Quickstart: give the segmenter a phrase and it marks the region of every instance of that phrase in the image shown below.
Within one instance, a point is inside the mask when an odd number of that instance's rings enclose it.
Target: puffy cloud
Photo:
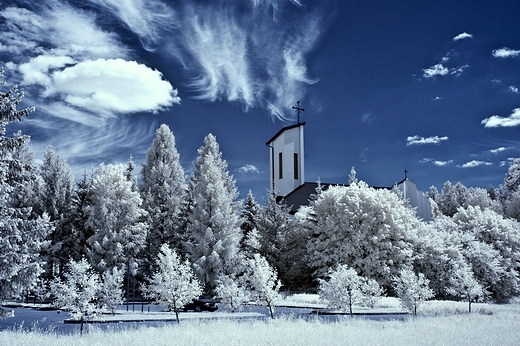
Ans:
[[[510,92],[518,94],[519,92],[520,94],[520,91],[518,87],[511,85],[512,86],[508,86],[510,87],[508,88]]]
[[[520,55],[520,50],[515,50],[505,47],[504,48],[496,49],[492,51],[492,56],[498,58],[502,58],[515,57]]]
[[[156,111],[181,101],[176,92],[168,81],[163,80],[160,72],[133,61],[127,61],[120,59],[100,59],[93,61],[85,61],[52,73],[52,83],[46,90],[44,96],[60,95],[67,104],[94,111],[103,112],[130,113],[144,111]]]
[[[449,69],[444,66],[444,65],[440,63],[423,70],[423,77],[427,78],[431,78],[435,76],[443,76],[449,74]]]
[[[407,137],[407,146],[413,145],[430,144],[437,144],[443,141],[447,141],[449,138],[446,136],[441,137],[437,136],[427,137],[423,137],[416,135],[415,136],[411,136]]]
[[[457,165],[457,167],[462,168],[472,168],[480,166],[488,166],[493,164],[490,162],[476,160],[472,160],[472,161],[466,163],[462,165]]]
[[[453,41],[456,41],[464,39],[471,38],[473,37],[473,35],[466,32],[464,32],[458,35],[453,38]]]
[[[520,125],[520,108],[514,108],[512,114],[508,117],[502,117],[498,115],[494,115],[481,121],[481,124],[488,128],[501,127],[514,127]]]
[[[238,168],[237,171],[237,172],[242,173],[261,173],[257,167],[253,165],[249,164],[247,164],[243,166]]]

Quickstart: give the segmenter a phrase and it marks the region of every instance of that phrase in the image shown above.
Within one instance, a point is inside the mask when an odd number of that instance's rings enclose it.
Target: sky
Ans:
[[[478,0],[395,1],[371,0],[238,0],[45,0],[2,0],[0,7],[0,62],[4,68],[5,88],[17,83],[26,95],[20,107],[36,106],[36,110],[21,122],[8,126],[8,134],[19,130],[30,136],[36,164],[41,163],[47,146],[52,145],[61,157],[66,157],[77,179],[102,163],[126,163],[130,156],[140,168],[159,126],[165,122],[173,132],[184,169],[189,173],[207,134],[215,135],[242,197],[251,189],[257,200],[265,199],[269,186],[269,149],[265,144],[280,128],[297,123],[293,106],[298,100],[305,110],[300,117],[305,123],[305,181],[346,184],[352,166],[358,178],[374,186],[391,186],[404,177],[404,169],[420,190],[427,191],[431,185],[441,189],[445,181],[476,187],[500,186],[512,160],[520,155],[520,5],[517,0],[482,1]]]

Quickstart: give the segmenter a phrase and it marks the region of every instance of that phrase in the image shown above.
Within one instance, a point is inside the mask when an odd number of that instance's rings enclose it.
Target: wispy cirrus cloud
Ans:
[[[509,150],[513,149],[515,147],[500,147],[498,148],[489,150],[488,152],[492,154],[496,154]]]
[[[472,168],[482,166],[489,166],[493,164],[490,162],[477,160],[473,160],[471,161],[470,161],[461,165],[457,165],[457,167],[462,168]]]
[[[498,115],[494,115],[488,118],[483,119],[481,122],[486,128],[505,127],[514,127],[520,125],[520,108],[515,108],[509,117],[502,117]]]
[[[470,38],[473,38],[473,35],[466,32],[464,32],[460,34],[455,36],[453,39],[453,41],[457,41]]]
[[[413,145],[434,144],[439,144],[440,142],[449,140],[448,136],[438,137],[440,136],[423,137],[416,135],[415,136],[411,136],[407,137],[407,146]]]
[[[498,58],[503,58],[516,57],[520,55],[520,50],[516,50],[505,47],[504,48],[496,49],[492,51],[492,56]]]

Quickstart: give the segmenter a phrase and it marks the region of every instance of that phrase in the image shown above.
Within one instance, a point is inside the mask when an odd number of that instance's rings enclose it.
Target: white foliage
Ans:
[[[364,278],[361,284],[360,289],[362,295],[360,299],[360,305],[365,306],[370,308],[374,308],[384,295],[384,289],[380,286],[376,280],[372,279]]]
[[[82,322],[89,319],[94,316],[97,309],[97,304],[96,300],[101,287],[99,276],[92,268],[84,257],[82,260],[77,262],[73,260],[69,261],[68,267],[64,275],[64,281],[58,278],[51,283],[51,290],[52,294],[55,298],[54,302],[55,306],[68,311],[74,319],[80,319]]]
[[[217,278],[222,275],[229,274],[239,271],[242,263],[239,251],[242,238],[241,223],[239,208],[240,203],[236,201],[238,194],[233,177],[228,173],[226,161],[222,159],[222,155],[215,137],[210,134],[204,140],[205,145],[199,149],[194,171],[190,179],[191,208],[188,214],[187,241],[186,246],[195,270],[205,289],[210,290],[215,287]]]
[[[403,307],[411,311],[416,316],[418,307],[425,301],[433,297],[433,292],[429,287],[429,280],[425,278],[421,272],[417,275],[410,269],[404,269],[400,271],[400,275],[393,277],[395,291],[400,300]]]
[[[384,189],[378,189],[370,188],[364,181],[346,186],[332,186],[318,194],[312,205],[312,214],[307,211],[307,215],[312,216],[312,221],[306,224],[312,232],[307,247],[311,267],[315,268],[315,276],[324,277],[332,263],[345,264],[354,269],[363,276],[375,279],[381,284],[388,284],[391,276],[397,274],[400,268],[410,263],[412,256],[412,241],[418,220],[411,209],[406,207],[404,201],[391,191]]]
[[[163,305],[174,311],[177,317],[177,321],[179,321],[178,314],[179,310],[186,304],[199,297],[202,293],[201,285],[195,276],[188,261],[182,262],[176,252],[170,248],[167,244],[163,244],[160,249],[156,263],[158,270],[148,279],[149,285],[143,285],[142,289],[146,297],[153,299],[158,304]]]
[[[281,298],[279,291],[282,285],[278,279],[276,270],[270,266],[267,260],[259,254],[255,254],[252,258],[248,260],[247,270],[245,275],[250,291],[252,301],[262,306],[266,306],[270,312],[271,318],[274,318],[274,308]]]
[[[215,289],[215,292],[217,296],[226,307],[233,312],[240,311],[242,310],[245,303],[249,301],[250,297],[246,287],[246,283],[244,281],[242,277],[240,278],[228,276],[221,276],[217,281],[217,285]]]
[[[107,310],[114,314],[117,308],[117,306],[123,304],[123,297],[124,293],[122,288],[123,282],[123,278],[124,274],[123,270],[115,267],[110,270],[104,272],[101,277],[101,285],[99,295],[99,303],[102,308]]]
[[[135,268],[136,258],[145,245],[148,226],[142,219],[146,216],[146,212],[141,206],[142,200],[138,192],[132,189],[133,183],[126,177],[126,167],[121,164],[105,166],[101,164],[93,175],[91,187],[91,202],[88,208],[87,226],[92,230],[93,234],[87,241],[90,247],[89,254],[92,265],[101,273],[110,268],[116,267],[120,268],[125,267]]]
[[[448,293],[454,296],[468,301],[468,312],[472,313],[471,312],[471,303],[473,302],[482,301],[488,293],[482,286],[474,277],[472,270],[469,266],[465,265],[465,266],[455,268],[450,279],[450,285],[447,289]]]
[[[354,269],[350,268],[346,265],[340,265],[335,270],[331,269],[329,271],[329,281],[319,279],[320,286],[319,291],[320,299],[326,301],[329,307],[336,308],[344,311],[348,311],[352,316],[352,306],[360,301],[362,294],[361,289],[362,279]]]

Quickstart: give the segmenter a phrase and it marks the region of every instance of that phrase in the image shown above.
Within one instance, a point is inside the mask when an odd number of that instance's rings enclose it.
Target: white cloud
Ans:
[[[243,166],[238,168],[237,171],[240,173],[261,173],[257,167],[253,165],[249,164],[247,164]]]
[[[498,58],[502,58],[515,57],[520,55],[520,50],[515,50],[505,47],[504,48],[496,49],[492,51],[492,56]]]
[[[464,32],[458,35],[453,38],[453,41],[456,41],[468,38],[472,38],[473,36],[474,35]]]
[[[457,167],[462,168],[472,168],[480,166],[488,166],[493,164],[490,162],[476,160],[472,160],[472,161],[466,163],[462,165],[457,165]]]
[[[512,85],[510,86],[509,87],[509,91],[513,93],[517,93],[516,94],[520,93],[520,91],[518,87]]]
[[[465,69],[469,67],[469,65],[465,64],[467,65],[465,65],[455,68],[450,69],[450,74],[452,75],[459,76],[463,73]]]
[[[444,66],[440,63],[423,70],[423,77],[427,78],[431,78],[435,76],[443,76],[448,74],[449,73],[449,69]]]
[[[448,165],[453,163],[453,160],[442,161],[440,160],[436,160],[429,158],[425,158],[420,161],[422,163],[431,163],[435,165],[440,167]]]
[[[162,75],[159,71],[153,70],[146,66],[133,61],[127,61],[120,59],[99,59],[94,61],[85,61],[52,73],[52,84],[44,91],[44,96],[60,95],[64,101],[70,105],[93,111],[104,112],[129,113],[144,111],[156,111],[180,102],[177,92],[168,81],[162,80]]]
[[[66,56],[41,55],[31,59],[29,62],[20,65],[19,69],[23,76],[22,84],[30,85],[35,84],[46,86],[50,86],[52,83],[52,79],[49,73],[50,70],[57,68],[61,68],[69,64],[75,63],[72,57]]]
[[[427,138],[416,135],[415,136],[411,136],[407,137],[407,146],[413,145],[430,144],[437,144],[443,141],[447,141],[449,138],[446,136],[441,137],[437,136],[427,137]]]
[[[494,149],[488,151],[492,154],[495,154],[506,151],[514,148],[512,147],[501,147]]]
[[[501,127],[514,127],[520,125],[520,108],[514,108],[512,114],[508,117],[503,117],[496,115],[494,115],[481,121],[481,124],[488,128]]]
[[[433,101],[437,101],[443,99],[441,97],[437,96],[431,100]]]
[[[370,113],[365,113],[361,118],[361,122],[362,122],[368,125],[372,125],[374,118]]]

